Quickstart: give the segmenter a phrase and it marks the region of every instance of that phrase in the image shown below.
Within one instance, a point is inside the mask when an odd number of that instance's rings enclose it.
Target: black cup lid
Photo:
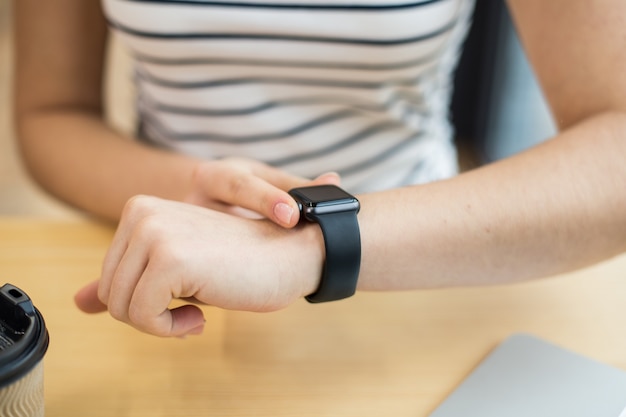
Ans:
[[[49,337],[42,315],[34,306],[27,294],[18,288],[10,284],[5,284],[0,289],[0,389],[25,375],[36,365],[41,361],[48,347]]]

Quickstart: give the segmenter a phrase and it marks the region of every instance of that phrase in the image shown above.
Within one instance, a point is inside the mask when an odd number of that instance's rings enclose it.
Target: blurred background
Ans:
[[[22,168],[14,138],[13,124],[11,106],[12,84],[12,43],[11,6],[12,2],[8,0],[0,0],[0,215],[43,215],[55,217],[66,217],[75,215],[73,211],[60,204],[35,186]]]
[[[476,0],[474,23],[467,39],[464,52],[459,64],[455,81],[455,91],[451,108],[451,117],[456,129],[462,168],[467,169],[514,154],[550,136],[555,130],[551,116],[517,37],[503,0]],[[30,179],[21,164],[14,134],[11,106],[12,84],[12,33],[11,12],[12,0],[0,0],[0,215],[44,216],[61,219],[80,217],[80,213],[47,195]],[[107,116],[110,122],[119,129],[128,132],[133,130],[134,118],[130,60],[123,50],[113,39],[110,48],[106,82],[107,94],[106,100]]]
[[[13,2],[18,0],[0,0],[0,215],[42,216],[59,219],[68,219],[82,217],[81,213],[50,196],[31,180],[21,163],[13,126],[12,103],[12,78],[13,74],[12,49],[12,24],[11,19]],[[122,131],[129,132],[133,131],[134,117],[130,59],[113,38],[109,52],[109,66],[106,79],[107,93],[106,101],[107,117],[110,123]]]
[[[552,117],[516,33],[504,0],[477,0],[472,24],[456,74],[454,94],[451,106],[451,116],[457,132],[457,140],[462,150],[468,150],[475,155],[477,162],[487,163],[509,156],[544,140],[554,134],[556,130]]]

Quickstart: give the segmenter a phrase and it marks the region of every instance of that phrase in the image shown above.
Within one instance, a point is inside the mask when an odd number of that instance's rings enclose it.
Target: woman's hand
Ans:
[[[202,310],[197,306],[189,304],[169,310],[172,299],[193,298],[199,302],[227,309],[263,312],[277,310],[314,291],[317,287],[323,264],[324,246],[319,228],[305,226],[292,230],[287,230],[268,221],[247,219],[184,203],[137,195],[125,207],[118,229],[104,261],[101,279],[85,287],[76,295],[75,300],[81,310],[92,313],[108,310],[113,317],[145,332],[161,336],[181,336],[200,333],[204,325]]]
[[[183,201],[221,211],[246,217],[264,217],[286,228],[294,227],[298,223],[299,217],[298,206],[287,192],[292,188],[310,185],[332,184],[339,185],[339,176],[334,173],[328,173],[311,180],[292,175],[257,161],[243,158],[227,158],[219,160],[200,162],[195,169],[192,190]]]

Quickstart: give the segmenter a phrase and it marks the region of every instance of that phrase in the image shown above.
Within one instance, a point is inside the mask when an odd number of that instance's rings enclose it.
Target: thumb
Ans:
[[[100,301],[98,297],[98,289],[99,281],[94,281],[84,287],[77,292],[74,298],[75,303],[79,309],[86,313],[92,314],[107,311],[107,306]]]

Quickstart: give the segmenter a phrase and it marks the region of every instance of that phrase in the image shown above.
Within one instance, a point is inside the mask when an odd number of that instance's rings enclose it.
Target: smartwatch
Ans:
[[[305,297],[310,303],[317,303],[338,300],[352,296],[355,292],[360,268],[361,252],[360,232],[357,217],[360,207],[359,201],[353,196],[337,186],[331,185],[319,185],[292,189],[288,193],[297,201],[300,211],[301,219],[319,224],[324,238],[326,256],[319,288],[312,294]]]

